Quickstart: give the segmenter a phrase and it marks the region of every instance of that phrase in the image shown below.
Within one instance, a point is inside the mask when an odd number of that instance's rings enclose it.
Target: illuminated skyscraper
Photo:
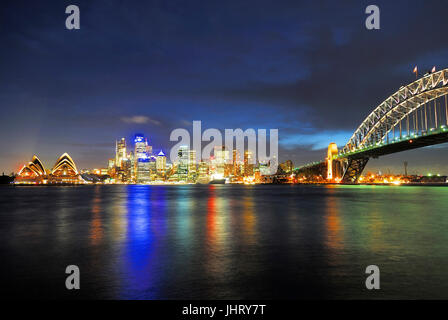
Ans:
[[[135,181],[138,183],[146,183],[151,181],[151,166],[148,151],[148,144],[146,138],[141,134],[136,134],[134,140],[135,146],[134,153]]]
[[[196,178],[197,180],[197,175],[196,156],[196,151],[194,150],[190,150],[189,152],[188,171],[188,180],[191,182],[195,182]]]
[[[293,168],[293,164],[291,160],[286,160],[285,162],[280,164],[280,169],[281,167],[282,172],[288,174],[292,172]]]
[[[122,163],[123,159],[126,159],[126,142],[125,138],[121,138],[121,140],[117,141],[116,142],[116,151],[115,166],[119,168],[122,168]]]
[[[115,160],[113,159],[109,159],[108,162],[108,169],[110,170],[114,168],[115,166]]]
[[[139,134],[135,135],[134,143],[135,143],[134,155],[136,159],[145,159],[148,157],[147,148],[147,142],[143,135]]]
[[[197,182],[199,183],[206,184],[210,182],[209,167],[209,163],[208,163],[205,161],[201,161],[198,166],[198,175]]]
[[[128,168],[127,173],[126,173],[129,178],[128,179],[129,182],[134,182],[135,184],[135,159],[134,152],[130,151],[127,156],[128,164]]]
[[[215,177],[213,178],[221,179],[226,176],[226,165],[229,161],[230,157],[229,156],[229,151],[225,149],[225,146],[215,146],[214,149],[214,160],[213,158],[215,171],[214,173]]]
[[[246,150],[244,154],[244,176],[252,176],[253,174],[252,154],[253,153],[249,150]]]
[[[151,181],[155,180],[155,179],[157,175],[157,157],[156,157],[152,155],[150,156],[149,157],[149,161],[150,179]]]
[[[118,180],[122,182],[126,182],[127,183],[132,182],[132,174],[131,176],[132,170],[132,163],[131,159],[127,158],[126,158],[122,160],[122,164],[121,168],[118,172],[117,174],[118,176]]]
[[[139,183],[147,183],[151,181],[150,175],[151,171],[150,159],[148,158],[145,159],[141,158],[136,160],[136,182]]]
[[[234,177],[240,176],[240,168],[239,170],[240,162],[240,155],[237,149],[234,149],[232,155],[232,175],[236,176]]]
[[[180,146],[178,152],[178,162],[177,173],[178,181],[187,181],[188,175],[189,154],[190,154],[188,146],[184,145],[185,146]]]
[[[156,168],[158,173],[163,174],[165,173],[166,167],[166,157],[162,150],[158,153],[156,160]]]
[[[109,159],[108,162],[108,173],[111,177],[115,176],[115,159]]]
[[[112,172],[117,179],[117,181],[124,182],[130,182],[131,180],[132,162],[129,157],[127,153],[127,149],[126,142],[125,138],[121,138],[120,140],[116,141],[116,147],[115,168],[114,172]]]

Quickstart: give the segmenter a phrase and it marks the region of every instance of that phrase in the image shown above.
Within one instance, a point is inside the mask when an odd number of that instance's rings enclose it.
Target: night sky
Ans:
[[[175,142],[169,142],[169,133],[176,128],[191,129],[192,120],[201,120],[203,128],[254,128],[279,128],[280,160],[292,159],[296,166],[325,158],[327,145],[332,141],[342,147],[365,117],[379,104],[401,86],[415,80],[412,70],[416,64],[423,72],[435,65],[439,69],[448,68],[448,41],[446,37],[448,5],[447,1],[247,1],[175,1],[171,0],[151,1],[72,0],[68,1],[13,1],[0,2],[0,117],[0,172],[16,171],[36,153],[47,167],[51,167],[61,153],[68,152],[80,168],[107,167],[107,159],[114,156],[115,139],[123,136],[130,140],[135,133],[145,133],[156,152],[162,148],[166,153]],[[447,144],[401,153],[371,161],[367,169],[402,173],[403,161],[408,160],[410,173],[418,172],[448,173],[448,148]],[[381,12],[381,30],[368,31],[365,27],[365,8],[370,4],[379,5]],[[81,30],[65,29],[65,7],[71,4],[79,5],[81,13]]]

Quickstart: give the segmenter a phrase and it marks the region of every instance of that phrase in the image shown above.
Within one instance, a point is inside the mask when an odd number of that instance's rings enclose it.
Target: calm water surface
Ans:
[[[204,185],[176,186],[98,186],[69,187],[0,187],[0,219],[1,297],[20,298],[181,299],[274,299],[286,298],[353,299],[359,298],[448,299],[448,189],[443,187],[331,186],[267,186]],[[381,290],[373,292],[365,289],[365,267],[373,263],[381,268]],[[79,266],[81,273],[81,291],[65,290],[65,267],[71,264]]]

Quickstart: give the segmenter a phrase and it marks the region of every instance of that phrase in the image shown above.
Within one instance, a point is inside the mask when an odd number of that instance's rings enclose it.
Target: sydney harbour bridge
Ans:
[[[369,114],[356,130],[344,147],[339,150],[334,142],[329,145],[327,156],[325,160],[309,164],[295,169],[296,175],[323,176],[329,181],[336,181],[344,183],[356,183],[369,159],[403,151],[448,142],[448,68],[437,72],[428,73],[419,79],[401,88],[385,100]]]

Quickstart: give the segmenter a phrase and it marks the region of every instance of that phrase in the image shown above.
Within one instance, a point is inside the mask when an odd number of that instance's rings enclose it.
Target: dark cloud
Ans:
[[[224,99],[262,102],[284,112],[291,112],[293,116],[297,110],[305,111],[307,119],[317,129],[354,129],[379,104],[402,85],[413,81],[412,69],[415,64],[421,63],[421,67],[428,69],[435,65],[446,67],[442,64],[448,53],[448,42],[440,38],[440,31],[448,28],[448,22],[444,17],[445,2],[424,2],[411,10],[406,10],[403,1],[401,6],[396,3],[380,5],[382,14],[382,29],[378,31],[369,31],[363,27],[360,14],[362,6],[355,6],[359,11],[351,17],[351,23],[358,22],[358,27],[345,31],[347,21],[341,21],[337,12],[327,23],[314,25],[306,31],[304,37],[310,40],[304,45],[288,48],[289,54],[301,62],[289,65],[300,73],[300,68],[307,70],[307,75],[288,81],[271,83],[268,79],[262,79],[224,90],[216,89],[215,94],[220,94]],[[335,37],[335,30],[349,38],[340,43]],[[431,23],[421,23],[431,16]]]

